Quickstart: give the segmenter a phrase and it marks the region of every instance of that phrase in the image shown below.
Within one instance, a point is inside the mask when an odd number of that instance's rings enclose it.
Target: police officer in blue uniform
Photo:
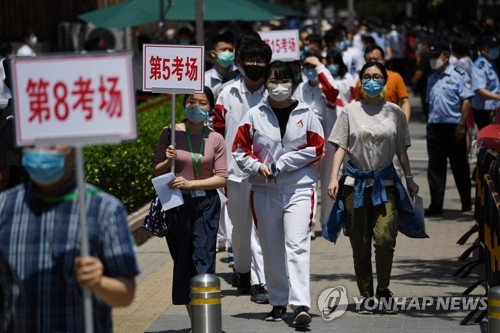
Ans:
[[[465,122],[471,106],[470,99],[474,96],[471,79],[463,69],[450,65],[449,61],[451,49],[448,44],[433,43],[430,47],[430,66],[434,71],[429,77],[426,98],[429,105],[429,112],[427,128],[427,147],[429,159],[428,166],[428,182],[430,190],[431,202],[429,208],[425,210],[425,216],[441,215],[443,211],[443,205],[446,183],[448,158],[461,200],[462,206],[462,211],[471,211],[471,184],[469,167],[466,150],[466,129]]]
[[[479,130],[488,125],[491,124],[495,109],[500,105],[500,84],[498,74],[494,64],[499,55],[499,46],[497,38],[492,35],[481,37],[478,44],[479,48],[480,56],[477,58],[472,67],[472,84],[475,95],[472,99],[472,104],[474,120]]]

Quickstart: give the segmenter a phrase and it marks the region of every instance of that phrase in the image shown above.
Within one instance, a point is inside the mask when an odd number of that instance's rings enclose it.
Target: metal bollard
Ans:
[[[496,286],[489,289],[488,294],[488,332],[500,332],[500,287]]]
[[[199,274],[191,279],[191,294],[192,316],[192,321],[191,325],[193,333],[222,333],[221,303],[220,282],[219,278],[212,274]]]

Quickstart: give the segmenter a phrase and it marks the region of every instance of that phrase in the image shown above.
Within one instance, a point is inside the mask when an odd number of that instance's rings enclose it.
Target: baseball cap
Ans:
[[[492,48],[498,46],[498,40],[496,36],[492,35],[488,35],[484,36],[479,39],[479,43],[478,43],[480,47],[485,47]]]
[[[431,42],[431,43],[429,46],[429,54],[434,55],[438,55],[442,53],[443,52],[451,52],[451,48],[449,44],[440,42]]]

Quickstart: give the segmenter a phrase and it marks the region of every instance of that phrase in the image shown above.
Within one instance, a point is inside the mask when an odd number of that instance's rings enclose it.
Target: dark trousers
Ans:
[[[493,123],[493,116],[494,112],[489,110],[481,110],[473,109],[473,115],[474,121],[476,124],[479,130]]]
[[[455,137],[455,133],[457,125],[451,124],[427,124],[427,149],[429,158],[427,175],[431,199],[430,209],[442,210],[446,185],[447,167],[447,162],[449,161],[453,175],[461,200],[462,208],[470,208],[471,204],[471,184],[469,164],[467,157],[465,136],[461,141],[456,141]]]
[[[209,190],[204,197],[192,197],[189,191],[183,191],[184,204],[171,210],[169,214],[169,220],[166,238],[169,250],[174,263],[173,271],[172,292],[172,296],[173,304],[177,305],[188,304],[190,300],[190,283],[192,278],[199,274],[215,274],[216,252],[216,242],[220,213],[220,200],[216,190]]]
[[[386,186],[387,200],[385,203],[375,206],[371,203],[371,197],[372,187],[366,187],[364,195],[364,205],[358,208],[354,208],[354,188],[351,186],[345,186],[343,195],[345,200],[346,208],[346,217],[349,224],[349,237],[353,253],[354,267],[358,287],[361,296],[366,297],[374,296],[373,276],[372,267],[372,243],[375,250],[375,262],[377,277],[377,286],[381,291],[389,287],[393,261],[394,253],[398,231],[398,209],[397,204],[398,198],[398,194],[395,186]]]

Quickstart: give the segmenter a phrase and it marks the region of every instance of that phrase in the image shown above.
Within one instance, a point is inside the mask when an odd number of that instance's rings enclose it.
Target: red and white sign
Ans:
[[[175,91],[181,90],[194,91],[202,94],[204,85],[204,46],[194,46],[151,44],[145,44],[143,47],[143,91],[153,91],[153,89],[161,89],[166,91],[170,90]]]
[[[18,145],[32,145],[38,140],[66,144],[74,139],[79,143],[100,143],[110,141],[102,139],[113,137],[124,140],[137,138],[135,103],[135,97],[133,88],[132,57],[131,53],[114,53],[112,54],[102,54],[24,57],[17,57],[12,60],[13,96],[16,119],[16,136]]]
[[[277,30],[275,31],[263,31],[259,32],[260,35],[263,41],[267,43],[271,48],[273,52],[272,59],[273,60],[291,61],[300,59],[299,36],[299,30]]]

